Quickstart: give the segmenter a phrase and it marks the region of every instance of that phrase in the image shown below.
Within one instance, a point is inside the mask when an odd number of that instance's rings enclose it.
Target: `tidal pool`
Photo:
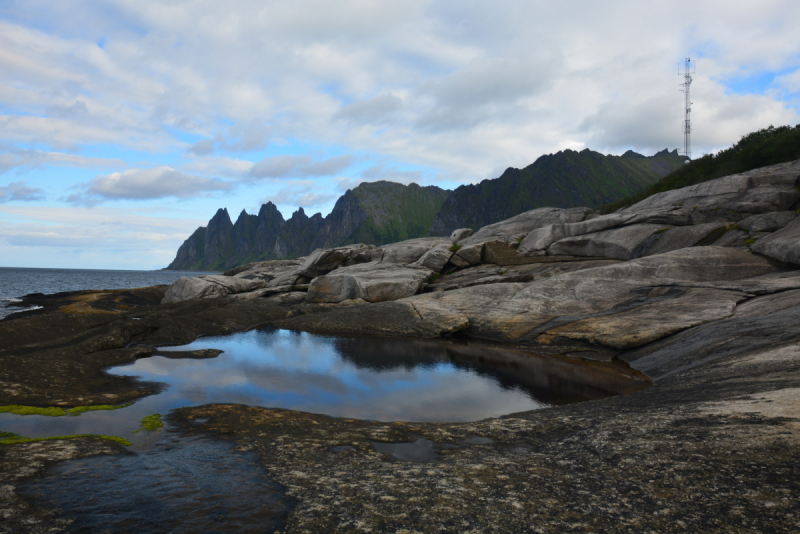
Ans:
[[[134,376],[143,381],[162,383],[163,391],[119,410],[88,412],[78,416],[53,417],[0,414],[0,430],[31,437],[93,433],[122,436],[141,448],[151,448],[156,437],[149,432],[132,433],[142,418],[154,413],[167,414],[172,408],[213,403],[233,403],[290,409],[341,417],[383,421],[463,422],[608,396],[645,387],[624,364],[579,361],[464,341],[332,337],[284,330],[262,329],[225,336],[205,337],[185,346],[160,347],[158,355],[107,370],[112,374]],[[218,348],[224,353],[209,359],[180,358],[181,352]]]

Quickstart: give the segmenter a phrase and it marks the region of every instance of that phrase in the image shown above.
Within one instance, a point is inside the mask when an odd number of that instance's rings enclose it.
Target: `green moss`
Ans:
[[[745,242],[746,245],[749,245],[754,243],[755,241],[755,239],[747,239]]]
[[[131,433],[137,433],[143,431],[151,432],[155,431],[159,431],[164,425],[161,420],[161,414],[157,413],[144,417],[140,422],[140,428]]]
[[[97,438],[115,442],[125,446],[132,446],[131,442],[121,437],[104,435],[90,434],[79,434],[60,436],[55,436],[39,438],[30,438],[7,432],[0,432],[0,445],[9,445],[45,441],[69,439],[92,438]]]
[[[89,411],[108,410],[114,410],[124,408],[132,405],[134,403],[129,403],[121,405],[108,405],[80,406],[67,409],[59,407],[43,407],[19,405],[14,405],[0,406],[0,413],[9,413],[19,415],[38,415],[56,417],[67,415],[76,416]]]
[[[463,245],[455,244],[449,248],[449,251],[454,253],[463,248]]]
[[[429,277],[428,282],[431,283],[435,281],[437,279],[441,277],[441,274],[439,273],[434,273]]]
[[[660,234],[669,230],[671,228],[663,228],[655,232],[655,234]]]

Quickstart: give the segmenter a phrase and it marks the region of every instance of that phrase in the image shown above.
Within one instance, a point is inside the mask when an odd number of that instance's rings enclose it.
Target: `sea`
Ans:
[[[71,291],[103,289],[107,290],[136,288],[164,284],[171,284],[181,276],[196,276],[209,273],[173,271],[106,270],[84,269],[34,268],[0,267],[0,319],[13,313],[31,309],[9,305],[21,302],[21,297],[33,293],[52,294]]]

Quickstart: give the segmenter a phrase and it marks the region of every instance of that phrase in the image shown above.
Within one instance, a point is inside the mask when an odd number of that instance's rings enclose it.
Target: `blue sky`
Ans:
[[[646,155],[682,146],[682,99],[677,71],[685,56],[692,56],[697,68],[693,86],[693,155],[717,151],[757,128],[800,122],[800,5],[795,2],[631,2],[439,1],[195,1],[153,2],[142,0],[52,2],[6,0],[0,10],[0,266],[153,269],[168,265],[183,240],[224,206],[234,219],[243,208],[252,213],[270,199],[287,218],[301,205],[308,214],[330,212],[337,197],[362,181],[386,180],[451,188],[497,176],[508,166],[523,167],[542,155],[569,148],[619,154],[631,148]]]

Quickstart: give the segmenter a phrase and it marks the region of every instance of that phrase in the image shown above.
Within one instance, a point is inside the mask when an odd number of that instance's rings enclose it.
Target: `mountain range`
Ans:
[[[242,211],[234,224],[227,209],[219,209],[206,227],[200,227],[182,244],[168,270],[223,270],[249,262],[299,257],[319,248],[329,248],[354,242],[379,245],[420,237],[448,235],[456,228],[478,228],[537,207],[546,206],[564,208],[582,206],[595,208],[640,191],[684,164],[685,158],[666,150],[649,157],[629,151],[621,156],[605,155],[586,149],[580,152],[568,150],[541,157],[524,169],[508,168],[499,178],[484,180],[478,184],[461,186],[452,191],[433,186],[405,185],[383,181],[364,183],[340,196],[328,217],[317,213],[309,218],[301,207],[286,221],[272,202],[262,205],[257,216]]]

